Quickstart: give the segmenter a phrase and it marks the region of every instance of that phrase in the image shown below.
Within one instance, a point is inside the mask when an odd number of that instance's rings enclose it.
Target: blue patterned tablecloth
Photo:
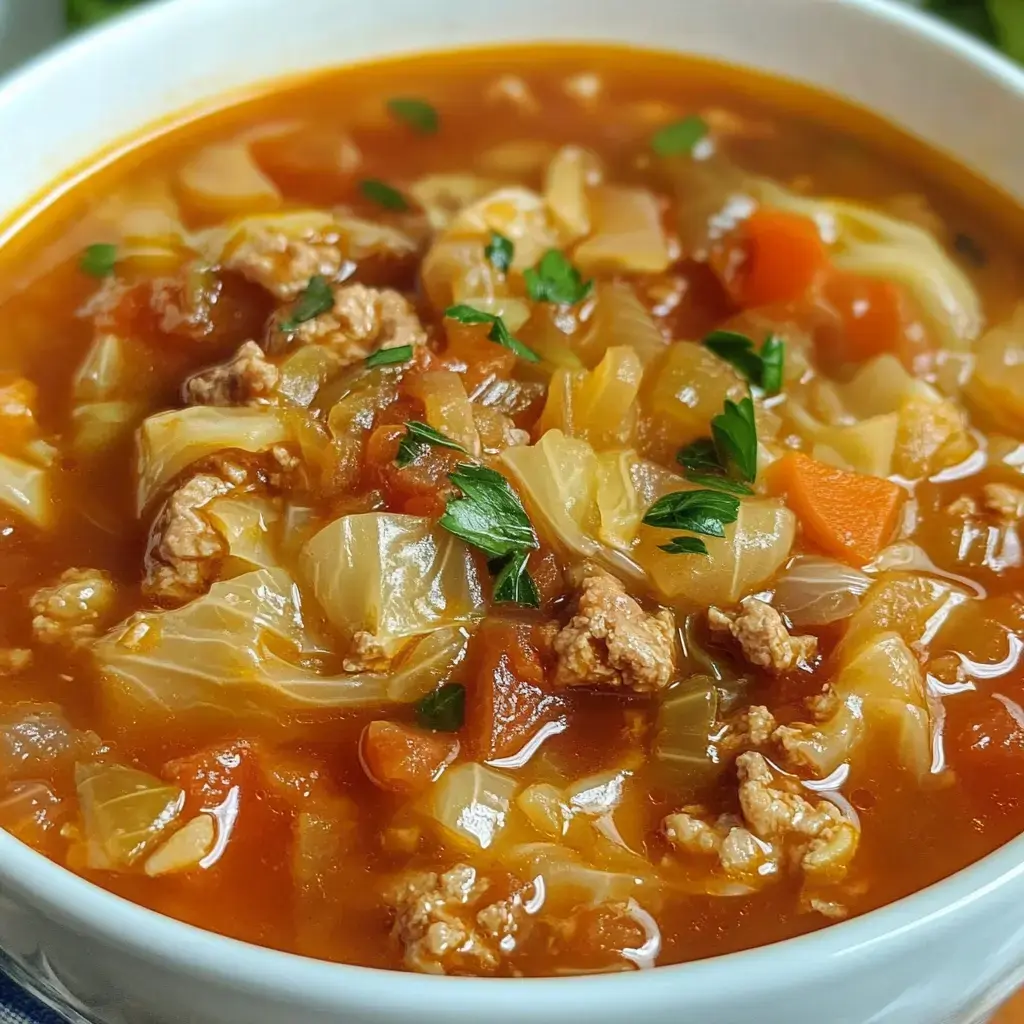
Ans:
[[[0,973],[0,1024],[66,1024],[60,1016],[47,1008],[30,996],[13,981]]]

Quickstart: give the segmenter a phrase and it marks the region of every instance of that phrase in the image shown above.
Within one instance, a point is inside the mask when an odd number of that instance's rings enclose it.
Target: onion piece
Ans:
[[[834,559],[801,554],[792,560],[776,582],[773,604],[790,619],[794,626],[823,625],[846,618],[859,608],[861,597],[874,582],[868,574]]]
[[[493,846],[508,823],[509,813],[518,785],[515,779],[476,763],[467,763],[449,769],[434,786],[431,807],[432,816],[441,826],[446,836],[461,846],[479,850],[486,850]]]

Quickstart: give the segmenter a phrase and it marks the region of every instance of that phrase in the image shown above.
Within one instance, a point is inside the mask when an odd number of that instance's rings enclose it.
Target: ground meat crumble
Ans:
[[[778,673],[805,666],[817,654],[818,638],[809,635],[791,636],[779,613],[770,605],[756,598],[749,597],[742,600],[739,612],[725,612],[715,607],[708,609],[708,623],[713,632],[728,633],[737,640],[745,657],[751,664]]]
[[[212,367],[194,375],[186,381],[184,388],[185,402],[190,405],[235,406],[266,405],[271,403],[279,377],[279,369],[267,359],[261,347],[255,341],[247,341],[238,350],[231,360],[224,364]]]
[[[33,614],[32,629],[36,640],[45,643],[68,643],[75,645],[87,642],[95,638],[100,630],[112,621],[116,591],[113,580],[107,572],[101,570],[72,568],[65,571],[53,585],[40,588],[31,598],[30,607]]]
[[[601,569],[592,566],[587,568],[581,587],[576,613],[554,639],[553,648],[558,660],[554,682],[562,686],[602,686],[623,687],[640,692],[658,691],[672,682],[675,663],[675,624],[673,614],[667,608],[654,613],[647,612],[626,591],[622,583],[615,577]]]

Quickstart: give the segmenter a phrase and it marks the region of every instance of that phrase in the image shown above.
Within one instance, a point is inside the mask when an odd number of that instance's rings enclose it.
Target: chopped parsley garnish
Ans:
[[[701,438],[682,448],[677,454],[677,460],[684,468],[687,479],[702,486],[737,495],[748,495],[754,492],[747,484],[755,482],[757,471],[757,438],[752,399],[748,395],[738,403],[726,399],[723,412],[711,420],[713,438]]]
[[[755,350],[752,340],[744,334],[728,331],[714,331],[703,339],[704,346],[737,369],[749,382],[763,389],[767,395],[777,394],[782,389],[785,345],[781,338],[770,333],[763,343],[759,352]]]
[[[405,467],[414,461],[430,446],[442,447],[466,453],[465,448],[461,445],[435,430],[427,424],[419,421],[409,421],[405,423],[406,435],[400,442],[395,461],[399,467]]]
[[[723,466],[727,471],[734,468],[742,481],[754,482],[757,475],[757,437],[753,401],[748,395],[737,404],[726,398],[723,412],[712,419],[712,436]]]
[[[527,570],[528,551],[539,547],[539,541],[520,499],[508,482],[500,473],[481,465],[461,464],[448,477],[462,492],[462,497],[449,499],[445,513],[438,522],[442,527],[488,556],[490,572],[495,576],[494,599],[500,602],[511,602],[538,608],[540,600],[536,586]]]
[[[416,705],[416,721],[423,728],[443,732],[456,732],[462,727],[465,717],[465,702],[466,694],[465,687],[456,683],[448,683],[422,698]]]
[[[335,302],[334,293],[327,279],[319,274],[310,278],[306,288],[301,294],[293,307],[291,316],[280,322],[280,329],[287,332],[295,331],[300,324],[304,323],[332,310]]]
[[[364,365],[368,368],[400,364],[409,361],[413,355],[413,345],[401,345],[377,350],[365,358]]]
[[[709,126],[699,115],[690,115],[680,120],[665,126],[657,131],[651,138],[651,147],[657,155],[665,157],[677,155],[692,154],[695,147],[709,132]]]
[[[452,483],[461,490],[463,497],[449,499],[444,515],[438,520],[442,527],[483,552],[490,558],[504,558],[519,551],[537,548],[539,542],[522,503],[504,476],[494,470],[480,465],[461,464],[448,476]]]
[[[708,554],[707,546],[704,541],[697,537],[685,536],[675,537],[665,545],[659,545],[659,549],[671,554]]]
[[[502,273],[506,273],[511,265],[514,255],[514,244],[510,239],[497,232],[492,232],[490,241],[485,247],[484,252],[487,259],[495,269]]]
[[[530,299],[537,302],[545,302],[570,305],[580,302],[590,294],[593,286],[593,281],[583,281],[579,272],[560,250],[551,249],[544,254],[535,268],[529,268],[524,271],[524,278]]]
[[[97,278],[103,278],[111,275],[114,271],[117,259],[117,249],[114,244],[98,243],[89,246],[84,250],[80,258],[79,267],[85,273]]]
[[[532,362],[539,362],[539,356],[513,336],[500,316],[482,311],[468,305],[460,304],[449,307],[445,312],[445,316],[465,324],[488,324],[491,328],[488,334],[489,339],[509,349],[522,358]]]
[[[437,110],[424,100],[413,98],[393,98],[387,102],[388,111],[398,120],[406,124],[419,134],[429,135],[437,133],[439,126],[439,116]]]
[[[379,179],[365,179],[359,183],[360,192],[366,198],[389,210],[396,211],[405,211],[409,209],[409,203],[401,192]]]
[[[540,608],[540,596],[535,583],[527,570],[528,552],[521,549],[503,560],[498,560],[491,567],[494,578],[493,598],[497,602],[515,603],[527,607]]]
[[[667,529],[682,530],[713,537],[725,537],[724,525],[737,520],[740,502],[736,497],[714,490],[695,490],[670,493],[657,500],[648,510],[642,521],[648,525]]]

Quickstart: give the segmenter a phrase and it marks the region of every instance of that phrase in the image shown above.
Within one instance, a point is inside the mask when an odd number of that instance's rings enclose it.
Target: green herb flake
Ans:
[[[765,340],[759,352],[755,351],[753,341],[743,334],[729,331],[714,331],[703,339],[704,346],[737,369],[748,381],[761,388],[769,395],[778,393],[782,389],[785,344],[778,336],[771,334]]]
[[[280,322],[280,329],[286,332],[293,332],[302,324],[332,310],[335,302],[334,293],[327,279],[320,275],[314,275],[293,306],[291,316]]]
[[[677,454],[677,460],[687,471],[699,473],[721,472],[722,468],[714,442],[709,438],[701,438],[683,447]]]
[[[659,156],[666,157],[680,155],[691,155],[695,147],[709,132],[709,125],[699,115],[691,115],[659,129],[651,138],[651,148]]]
[[[515,553],[539,547],[538,539],[521,501],[508,482],[501,474],[487,467],[462,463],[448,477],[461,492],[463,496],[450,499],[438,523],[446,530],[485,553],[490,558],[506,558]]]
[[[401,192],[379,179],[365,179],[359,183],[359,190],[364,197],[376,203],[386,209],[394,211],[408,211],[409,203]]]
[[[514,244],[510,239],[497,232],[492,232],[490,241],[485,247],[484,252],[487,259],[495,269],[501,273],[507,273],[512,263],[514,256]]]
[[[468,305],[460,304],[449,307],[445,312],[445,316],[467,325],[480,324],[490,324],[489,339],[509,349],[525,360],[532,362],[539,362],[539,356],[512,335],[500,316],[484,312]]]
[[[517,604],[525,607],[540,608],[540,596],[535,582],[527,570],[528,552],[520,550],[502,560],[497,560],[491,568],[494,575],[494,586],[493,595],[495,602]]]
[[[402,345],[380,349],[370,354],[364,361],[364,365],[368,368],[395,365],[407,362],[413,358],[413,345]]]
[[[387,102],[387,109],[395,119],[405,124],[418,133],[424,135],[436,134],[439,128],[440,119],[437,111],[432,105],[421,99],[413,98],[393,98]]]
[[[695,490],[670,493],[657,500],[648,510],[643,519],[644,524],[660,528],[686,531],[720,538],[725,536],[724,525],[737,521],[740,503],[737,498],[719,491],[705,490]]]
[[[659,549],[670,554],[699,554],[708,555],[707,547],[704,541],[697,537],[681,536],[672,539],[668,544],[659,545]]]
[[[423,728],[441,732],[456,732],[462,727],[465,717],[466,690],[463,685],[455,683],[449,683],[443,685],[417,702],[415,709],[417,723]]]
[[[115,270],[117,258],[117,248],[114,244],[99,243],[88,246],[80,256],[79,267],[85,273],[93,277],[102,278],[110,276]]]
[[[579,272],[571,263],[562,252],[556,249],[551,249],[544,254],[535,268],[529,268],[523,272],[529,298],[533,301],[569,305],[577,304],[589,295],[593,287],[593,281],[584,282]]]
[[[757,475],[757,437],[753,401],[747,395],[738,404],[726,398],[723,412],[712,419],[712,436],[723,465],[728,469],[734,468],[742,480],[753,483]]]
[[[687,480],[702,487],[713,489],[740,496],[749,496],[754,494],[753,489],[746,484],[728,477],[721,472],[713,473],[701,473],[688,470],[685,474]]]
[[[435,430],[427,424],[417,421],[409,421],[405,423],[406,433],[399,445],[395,461],[399,467],[407,466],[418,458],[428,446],[442,447],[467,454],[465,448],[461,445]]]

